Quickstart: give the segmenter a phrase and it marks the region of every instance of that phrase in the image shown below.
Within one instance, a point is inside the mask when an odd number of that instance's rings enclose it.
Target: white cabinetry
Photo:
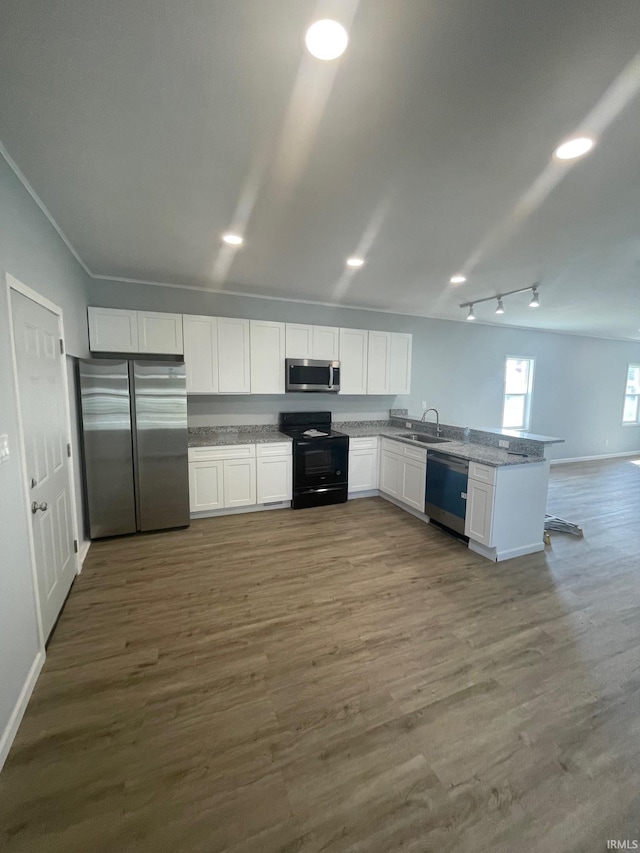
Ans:
[[[287,323],[286,328],[286,357],[301,359],[339,360],[339,327],[334,327]]]
[[[244,445],[230,445],[188,448],[189,465],[190,507],[191,513],[254,505],[256,501],[256,448],[254,443]]]
[[[367,394],[390,394],[390,366],[391,334],[387,332],[370,331],[368,338],[368,361]]]
[[[88,311],[90,350],[100,352],[167,354],[183,354],[182,315],[176,314],[90,307]]]
[[[137,311],[137,316],[139,352],[144,353],[173,354],[183,354],[183,334],[182,315],[166,313]]]
[[[292,442],[273,443],[257,444],[257,503],[262,504],[292,500]]]
[[[250,323],[250,336],[251,394],[285,394],[285,324],[267,321],[252,321]]]
[[[390,386],[389,392],[394,395],[409,394],[411,386],[412,344],[412,335],[407,333],[391,333],[389,378]]]
[[[355,394],[362,395],[367,393],[368,330],[341,328],[339,332],[339,347],[341,366],[340,384],[341,384],[340,394]]]
[[[382,437],[380,455],[380,477],[379,488],[382,493],[387,494],[419,512],[424,513],[426,477],[426,449],[409,445],[405,443]]]
[[[250,381],[250,325],[249,320],[230,318],[217,318],[219,376],[218,381],[219,393],[234,393],[249,394],[251,390]]]
[[[88,313],[90,351],[103,352],[138,353],[138,332],[137,315],[135,311],[116,309],[89,307]]]
[[[348,491],[349,495],[378,489],[378,437],[351,438],[349,444],[349,464]]]
[[[187,389],[187,393],[218,393],[218,363],[217,318],[198,315],[183,315],[184,354]]]
[[[469,548],[492,560],[498,561],[543,550],[544,524],[550,463],[542,461],[493,467],[474,462],[470,462],[465,523],[465,533],[469,538]]]

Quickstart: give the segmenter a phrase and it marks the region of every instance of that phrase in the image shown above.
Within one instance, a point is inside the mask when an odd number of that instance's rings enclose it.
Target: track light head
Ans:
[[[466,319],[469,320],[476,320],[473,308],[473,304],[469,304],[469,311]]]
[[[503,301],[501,296],[500,295],[497,299],[498,304],[495,313],[499,315],[506,313],[504,311]]]
[[[532,289],[532,297],[528,307],[532,308],[537,308],[540,304],[538,290],[535,285]]]

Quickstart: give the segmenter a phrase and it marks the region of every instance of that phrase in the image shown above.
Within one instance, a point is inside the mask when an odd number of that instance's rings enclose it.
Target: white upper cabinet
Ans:
[[[339,340],[339,348],[341,365],[340,370],[340,394],[355,394],[362,395],[367,394],[367,364],[369,331],[357,329],[340,329]]]
[[[340,359],[339,338],[339,328],[336,327],[286,323],[286,357],[300,359],[335,360]]]
[[[390,368],[391,332],[370,331],[368,337],[368,361],[367,394],[390,394]]]
[[[251,393],[250,376],[250,324],[249,320],[231,318],[217,318],[218,337],[219,393],[238,393],[247,394]]]
[[[333,361],[340,359],[339,336],[339,327],[313,326],[313,353],[312,358],[316,359]]]
[[[305,359],[313,359],[313,326],[309,325],[286,323],[286,358]]]
[[[390,380],[390,388],[389,390],[391,394],[410,394],[411,381],[412,349],[412,335],[405,333],[391,333],[390,352],[390,368],[389,372]]]
[[[250,338],[251,394],[285,394],[285,324],[276,322],[251,320],[250,325]]]
[[[187,388],[187,393],[194,393],[211,394],[218,393],[218,354],[217,331],[217,318],[198,315],[183,315],[183,324],[184,352]]]
[[[140,351],[138,345],[138,335],[137,312],[130,310],[88,307],[89,341],[91,351],[102,352],[136,353]]]
[[[153,312],[144,312],[138,311],[137,315],[139,352],[144,353],[171,354],[183,354],[183,338],[182,315],[176,314]]]
[[[183,323],[181,314],[98,308],[90,307],[88,311],[90,350],[100,352],[167,354],[183,354]]]

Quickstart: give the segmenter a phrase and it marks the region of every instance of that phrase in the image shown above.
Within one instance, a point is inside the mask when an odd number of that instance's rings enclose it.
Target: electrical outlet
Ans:
[[[421,403],[421,407],[424,412],[427,408],[427,401],[423,400]]]
[[[508,449],[509,447],[509,441],[505,440],[499,440],[499,447],[501,448]]]
[[[7,461],[10,457],[10,452],[9,448],[8,435],[4,434],[0,436],[0,463]]]
[[[410,421],[406,421],[408,422],[405,422],[405,427],[410,429],[412,426],[411,422]]]

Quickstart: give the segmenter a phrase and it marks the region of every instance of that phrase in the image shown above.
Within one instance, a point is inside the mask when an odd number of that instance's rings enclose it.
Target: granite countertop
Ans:
[[[200,447],[245,444],[256,444],[278,442],[291,442],[291,436],[275,431],[254,430],[256,431],[223,431],[203,433],[188,433],[188,447]]]
[[[420,442],[404,437],[413,430],[387,426],[355,427],[343,427],[339,424],[334,424],[337,429],[352,438],[379,436],[400,440],[404,443],[434,451],[446,453],[456,457],[473,461],[493,467],[497,467],[532,463],[545,461],[542,456],[522,456],[509,454],[507,450],[474,443],[469,443],[453,440],[441,443],[431,444]]]

